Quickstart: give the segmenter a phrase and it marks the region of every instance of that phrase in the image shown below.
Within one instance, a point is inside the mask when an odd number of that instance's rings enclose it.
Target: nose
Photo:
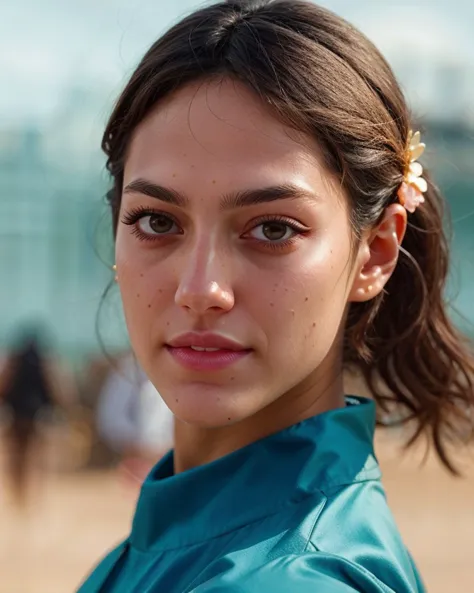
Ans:
[[[185,259],[182,267],[178,286],[175,297],[175,301],[178,306],[183,307],[197,315],[202,315],[211,311],[224,313],[230,311],[234,305],[234,294],[227,276],[224,258],[218,256],[216,249],[208,245],[201,245],[196,248],[192,254]]]

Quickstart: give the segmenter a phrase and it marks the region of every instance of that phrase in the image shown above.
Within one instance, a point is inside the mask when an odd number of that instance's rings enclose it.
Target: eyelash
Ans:
[[[277,223],[286,226],[292,230],[295,234],[291,237],[285,240],[277,242],[267,241],[261,241],[257,239],[253,239],[254,241],[259,243],[265,248],[272,250],[283,250],[291,245],[300,237],[308,233],[309,229],[303,225],[287,217],[280,215],[272,215],[268,214],[260,217],[252,221],[252,227],[248,232],[266,223]]]
[[[275,223],[279,223],[288,227],[296,234],[292,237],[281,242],[263,241],[255,239],[252,240],[267,248],[273,250],[281,250],[286,248],[293,244],[298,237],[306,234],[310,231],[308,228],[287,217],[279,215],[265,215],[251,222],[252,226],[247,233],[261,225],[270,222]],[[157,236],[153,238],[140,231],[137,225],[138,221],[147,216],[152,216],[161,215],[167,217],[179,226],[178,221],[169,213],[144,207],[137,207],[124,214],[121,220],[122,224],[129,226],[134,226],[132,233],[141,241],[154,241],[162,237]]]
[[[137,224],[139,220],[147,216],[164,216],[168,218],[178,226],[180,225],[177,220],[171,215],[169,213],[144,207],[137,207],[124,214],[121,220],[122,224],[134,227],[131,232],[141,241],[153,241],[161,238],[157,236],[153,238],[139,230]]]

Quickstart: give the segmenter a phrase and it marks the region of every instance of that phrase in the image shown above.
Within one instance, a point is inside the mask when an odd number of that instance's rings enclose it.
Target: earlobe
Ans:
[[[359,268],[354,280],[349,298],[349,302],[362,302],[370,300],[380,294],[395,269],[398,259],[400,246],[406,230],[407,216],[405,208],[398,204],[393,204],[387,208],[380,224],[368,235],[360,249]]]

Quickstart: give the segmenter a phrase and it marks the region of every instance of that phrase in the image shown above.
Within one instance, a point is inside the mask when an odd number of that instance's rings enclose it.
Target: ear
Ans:
[[[356,271],[349,297],[349,302],[362,302],[370,300],[380,294],[393,272],[398,260],[399,248],[405,234],[407,223],[407,211],[401,204],[392,204],[386,210],[383,218],[377,227],[367,234],[360,244],[356,265]]]

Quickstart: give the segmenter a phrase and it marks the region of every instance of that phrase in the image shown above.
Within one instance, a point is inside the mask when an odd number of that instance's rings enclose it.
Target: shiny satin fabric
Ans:
[[[388,507],[380,480],[381,475],[373,450],[375,403],[364,398],[348,397],[346,407],[321,414],[254,443],[212,463],[173,476],[173,453],[169,453],[152,471],[143,484],[130,536],[104,559],[79,589],[80,593],[423,593],[424,589],[415,566],[401,538]]]

